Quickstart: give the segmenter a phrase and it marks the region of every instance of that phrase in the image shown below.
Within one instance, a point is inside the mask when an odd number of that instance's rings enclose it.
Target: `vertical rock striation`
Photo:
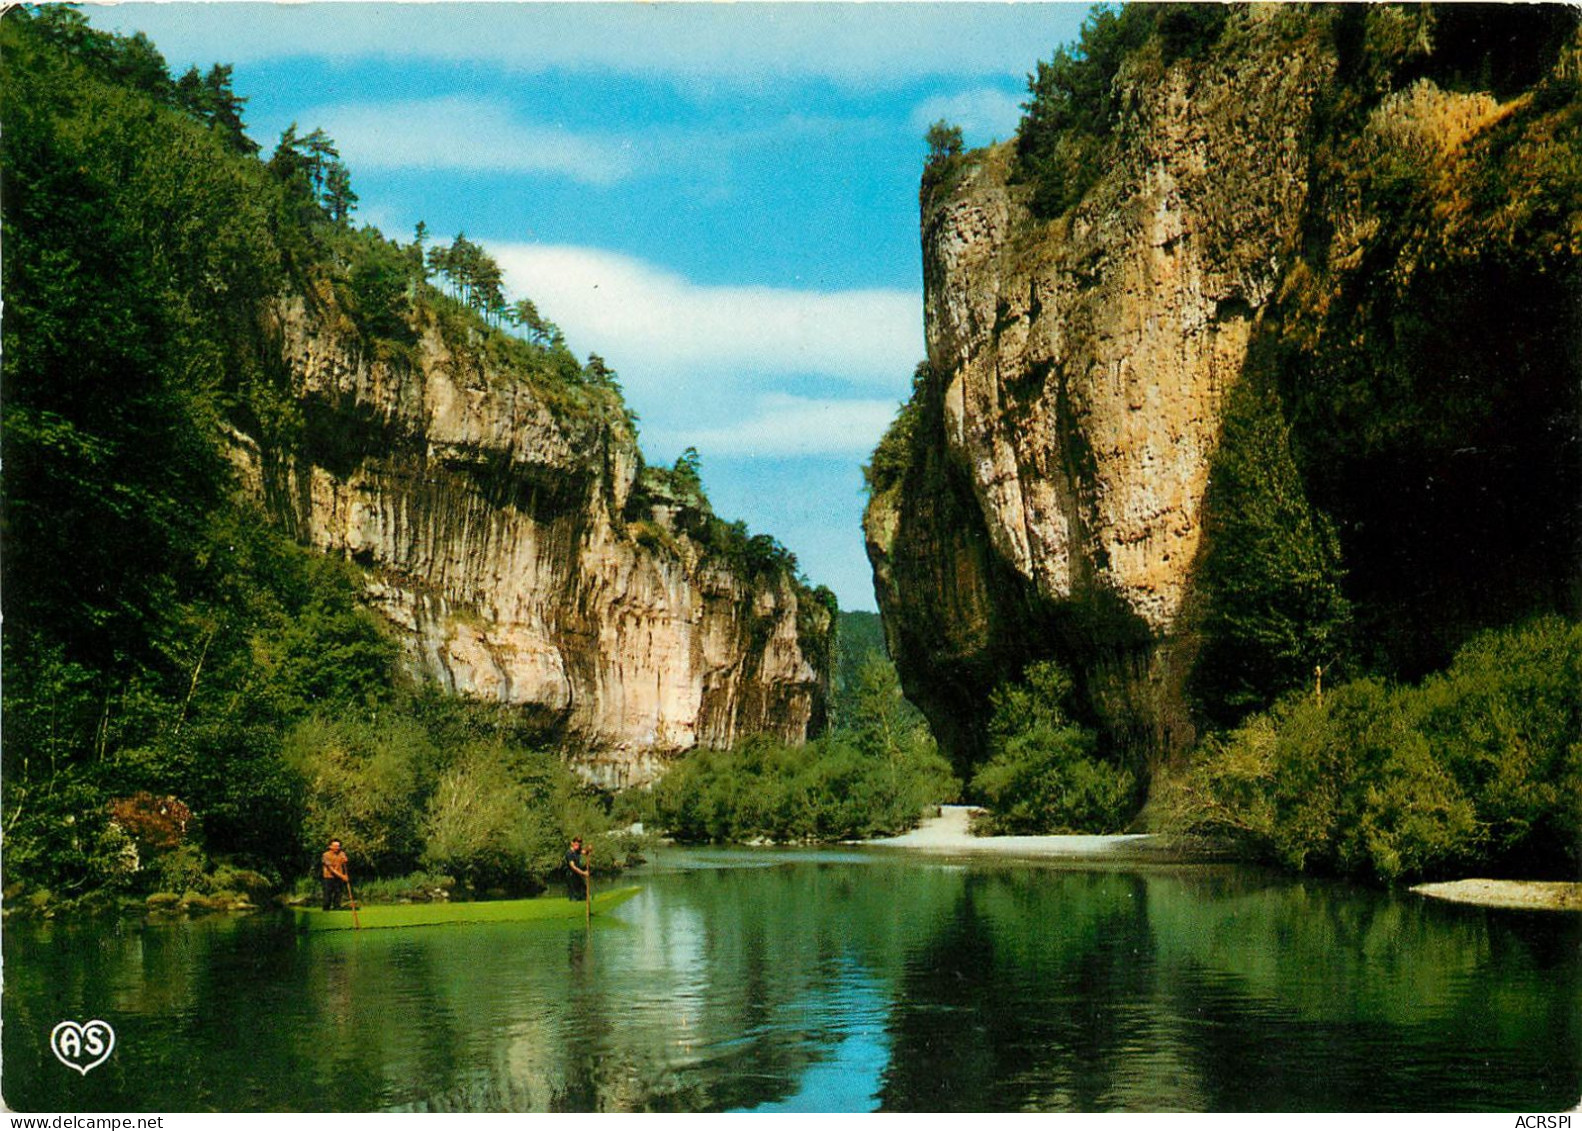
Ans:
[[[925,174],[921,214],[928,360],[914,398],[887,443],[905,444],[904,470],[876,478],[865,525],[881,608],[904,684],[963,768],[980,757],[989,691],[1034,658],[1056,656],[1076,673],[1086,715],[1104,729],[1111,753],[1147,771],[1191,741],[1195,731],[1188,686],[1202,643],[1208,493],[1228,389],[1253,376],[1278,388],[1292,422],[1299,463],[1322,450],[1302,433],[1334,400],[1293,358],[1321,359],[1346,341],[1388,337],[1377,310],[1358,314],[1357,293],[1373,279],[1402,293],[1414,285],[1377,258],[1395,250],[1373,194],[1381,175],[1355,157],[1357,145],[1412,155],[1428,168],[1452,168],[1446,157],[1500,126],[1516,106],[1483,91],[1435,86],[1428,23],[1392,11],[1336,17],[1271,7],[1237,10],[1214,51],[1165,65],[1155,43],[1121,69],[1115,90],[1119,111],[1100,177],[1079,204],[1055,220],[1036,219],[1010,143],[941,162]],[[1411,25],[1380,89],[1357,93],[1363,48],[1345,44],[1349,25],[1368,44],[1395,30],[1387,20]],[[1543,384],[1542,404],[1523,401],[1529,419],[1575,421],[1575,403],[1558,376]],[[1539,353],[1574,359],[1574,338],[1551,322],[1500,329],[1507,336],[1561,335]],[[1422,189],[1430,205],[1471,189],[1489,170],[1470,158],[1460,178]],[[1557,250],[1546,253],[1552,293],[1575,296],[1575,263]],[[1311,495],[1353,536],[1346,506],[1307,465]],[[1491,238],[1475,232],[1467,259],[1494,258]],[[1375,576],[1364,552],[1347,558],[1354,579]],[[1550,580],[1576,562],[1560,554],[1537,570]],[[1567,487],[1563,469],[1544,483],[1548,498]],[[1424,316],[1456,321],[1451,307]]]
[[[680,527],[685,508],[646,497],[635,433],[614,395],[570,388],[552,390],[492,360],[476,334],[460,345],[431,318],[411,351],[374,356],[326,310],[297,298],[278,307],[275,329],[301,423],[289,445],[260,443],[259,437],[233,431],[230,446],[244,484],[306,545],[356,561],[366,571],[370,601],[398,630],[411,670],[457,694],[514,705],[573,752],[575,763],[601,784],[620,787],[652,781],[670,757],[697,745],[726,746],[742,734],[762,732],[799,743],[824,725],[832,614],[783,568],[751,570],[725,559]]]

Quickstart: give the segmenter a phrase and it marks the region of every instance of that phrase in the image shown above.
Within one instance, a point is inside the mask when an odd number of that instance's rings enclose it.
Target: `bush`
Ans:
[[[1418,696],[1421,730],[1435,758],[1473,798],[1490,856],[1534,863],[1569,861],[1573,875],[1582,865],[1582,626],[1551,616],[1511,630],[1483,634],[1468,642],[1445,673],[1425,681]]]
[[[185,844],[159,857],[152,866],[152,885],[155,890],[179,894],[202,889],[206,886],[204,880],[208,862],[206,856],[196,845]]]
[[[389,874],[411,870],[421,854],[419,822],[425,786],[432,781],[439,754],[422,727],[405,717],[380,723],[315,717],[297,725],[285,739],[283,757],[304,782],[305,804],[303,859],[312,859],[332,839],[339,839],[362,869]]]
[[[1427,873],[1468,856],[1476,837],[1471,809],[1452,779],[1434,761],[1412,723],[1408,698],[1376,681],[1362,679],[1339,688],[1321,702],[1311,696],[1288,699],[1274,715],[1277,733],[1273,846],[1276,857],[1287,866],[1389,881]]]
[[[1057,664],[1045,661],[1029,665],[1022,682],[998,688],[992,698],[989,759],[974,775],[971,785],[988,811],[979,828],[993,834],[1037,834],[1061,832],[1113,833],[1125,828],[1136,811],[1137,781],[1132,772],[1094,757],[1096,742],[1094,733],[1071,722],[1063,707],[1072,689],[1070,678]]]
[[[422,872],[415,872],[403,876],[388,878],[378,877],[354,882],[354,893],[359,903],[429,902],[448,899],[457,882],[453,877]],[[296,894],[312,899],[318,899],[320,892],[317,880],[306,878],[297,885]]]
[[[371,228],[357,233],[343,232],[337,242],[350,263],[344,295],[346,306],[365,337],[409,345],[416,337],[411,326],[411,305],[408,296],[416,293],[421,270],[408,250],[386,240]]]
[[[924,360],[916,366],[912,380],[912,391],[908,399],[900,405],[896,415],[879,441],[868,463],[862,467],[865,488],[870,496],[881,495],[900,483],[913,462],[915,441],[925,413],[925,403],[932,371],[928,361]]]
[[[167,850],[175,847],[186,837],[193,815],[188,806],[173,796],[158,797],[146,791],[112,801],[108,806],[112,823],[118,826],[144,850]]]
[[[1548,617],[1525,626],[1481,635],[1464,646],[1449,669],[1416,687],[1392,688],[1373,680],[1352,681],[1324,696],[1293,695],[1228,735],[1207,740],[1187,772],[1160,791],[1168,823],[1180,830],[1240,837],[1252,849],[1295,870],[1329,872],[1389,882],[1469,867],[1575,876],[1582,855],[1582,626]]]
[[[453,876],[475,889],[532,887],[536,876],[548,873],[558,862],[565,846],[564,833],[553,807],[535,803],[522,753],[502,746],[477,743],[468,747],[440,776],[424,815],[422,865]]]
[[[954,797],[959,787],[926,731],[884,734],[879,726],[865,734],[835,733],[797,748],[763,736],[748,738],[729,751],[701,750],[682,760],[653,788],[652,820],[677,841],[691,843],[768,841],[782,843],[830,842],[897,834],[916,826],[925,808]]]
[[[979,832],[992,835],[1008,835],[1078,832],[1103,834],[1123,831],[1135,811],[1136,781],[1132,772],[1090,757],[1092,734],[1072,726],[1058,731],[1038,727],[1008,740],[973,777],[972,785],[989,812],[976,826]]]
[[[210,893],[225,892],[243,894],[255,899],[262,899],[278,889],[280,885],[277,877],[253,869],[240,867],[231,862],[222,862],[216,864],[203,883]]]

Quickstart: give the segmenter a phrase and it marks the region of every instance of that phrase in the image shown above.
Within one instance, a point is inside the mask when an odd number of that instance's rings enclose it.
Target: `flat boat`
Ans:
[[[590,908],[586,901],[569,899],[563,896],[545,896],[531,899],[490,901],[444,901],[427,903],[358,905],[355,917],[350,909],[324,911],[316,907],[293,907],[297,930],[309,932],[339,930],[416,927],[451,924],[542,921],[580,919],[589,914]],[[594,893],[591,901],[591,913],[598,914],[619,905],[637,894],[641,887],[631,886]]]

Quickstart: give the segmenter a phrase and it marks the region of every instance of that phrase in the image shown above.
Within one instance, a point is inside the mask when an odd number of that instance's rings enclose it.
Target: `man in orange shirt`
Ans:
[[[348,857],[338,839],[332,839],[327,850],[321,856],[323,895],[323,910],[327,911],[339,908],[342,894],[349,889]]]

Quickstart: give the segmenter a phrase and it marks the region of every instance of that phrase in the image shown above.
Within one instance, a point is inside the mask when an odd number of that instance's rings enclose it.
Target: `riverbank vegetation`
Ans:
[[[800,747],[761,737],[750,738],[727,750],[698,750],[674,765],[648,795],[635,799],[643,821],[682,843],[825,843],[899,834],[915,826],[928,808],[956,799],[961,789],[918,712],[903,697],[895,669],[884,652],[876,614],[846,613],[840,617],[831,729],[826,735]]]
[[[1139,782],[1133,773],[1100,757],[1096,732],[1075,722],[1067,712],[1073,686],[1069,675],[1051,660],[1030,664],[1021,681],[1004,684],[994,692],[989,730],[989,757],[970,780],[974,797],[986,810],[975,828],[987,835],[1029,835],[1059,833],[1119,833],[1129,825],[1139,800]]]
[[[422,224],[408,244],[355,224],[356,193],[331,137],[293,124],[269,153],[245,135],[245,105],[224,65],[174,78],[149,40],[95,31],[74,7],[8,8],[0,22],[5,321],[3,349],[4,602],[3,769],[4,900],[7,911],[129,901],[174,909],[248,904],[312,875],[328,836],[342,838],[370,895],[387,879],[393,891],[532,891],[549,879],[571,832],[594,836],[601,866],[618,864],[633,846],[611,834],[610,798],[579,781],[544,737],[507,709],[450,700],[402,676],[397,642],[362,600],[367,578],[357,566],[301,548],[240,491],[221,437],[234,428],[276,451],[310,447],[331,459],[382,437],[315,429],[296,401],[266,307],[300,300],[371,357],[413,357],[423,334],[499,379],[521,382],[576,426],[633,429],[614,374],[595,354],[582,363],[529,299],[506,296],[497,264],[466,235],[435,242]],[[713,518],[692,464],[689,502],[713,520],[707,553],[794,575],[795,561],[776,541]]]
[[[1290,868],[1381,881],[1442,876],[1473,868],[1514,876],[1574,878],[1582,868],[1582,626],[1551,616],[1516,628],[1482,634],[1464,645],[1449,668],[1413,686],[1361,678],[1322,693],[1298,693],[1204,743],[1189,769],[1159,790],[1164,820],[1174,829],[1235,839],[1253,855]]]

